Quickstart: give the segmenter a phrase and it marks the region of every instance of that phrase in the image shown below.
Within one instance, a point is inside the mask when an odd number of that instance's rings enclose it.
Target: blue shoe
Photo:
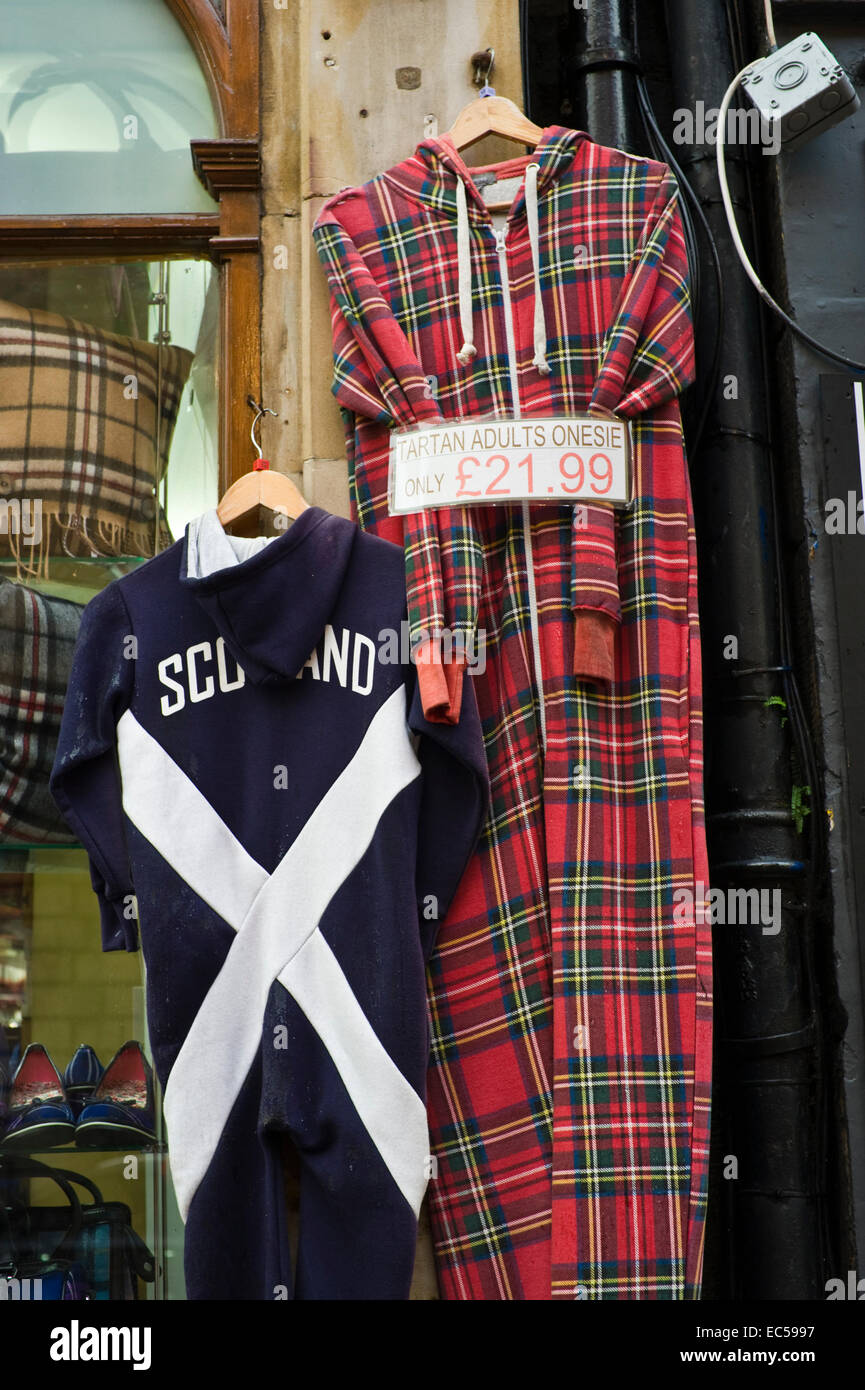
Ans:
[[[103,1075],[104,1069],[92,1047],[83,1043],[78,1048],[66,1068],[63,1079],[68,1101],[75,1117],[79,1117],[82,1110],[91,1098]]]
[[[56,1147],[72,1142],[75,1135],[75,1119],[67,1100],[62,1080],[47,1051],[41,1044],[29,1044],[15,1073],[9,1092],[5,1131],[2,1141],[2,1149],[29,1151]]]
[[[90,1100],[82,1110],[76,1128],[75,1145],[84,1148],[115,1148],[142,1147],[156,1142],[153,1073],[137,1041],[129,1041],[122,1046],[107,1067]]]

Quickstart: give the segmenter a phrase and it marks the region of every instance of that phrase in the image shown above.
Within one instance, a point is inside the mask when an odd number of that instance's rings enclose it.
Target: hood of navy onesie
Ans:
[[[341,590],[358,531],[354,524],[310,505],[280,536],[244,538],[227,535],[214,508],[189,523],[185,534],[179,581],[193,593],[217,628],[232,655],[255,685],[274,680],[294,680],[321,636]]]
[[[300,830],[357,755],[382,708],[399,693],[401,710],[381,759],[389,768],[407,738],[417,738],[423,800],[406,825],[405,854],[418,856],[417,882],[437,880],[430,890],[441,904],[449,902],[481,826],[489,787],[477,702],[469,698],[465,716],[457,725],[431,724],[424,718],[414,663],[409,653],[403,558],[398,546],[362,532],[354,522],[310,506],[283,533],[269,539],[227,536],[214,509],[189,523],[183,539],[97,594],[85,609],[76,646],[50,788],[63,816],[89,853],[107,949],[137,949],[138,931],[126,908],[147,878],[152,902],[164,892],[163,856],[129,811],[140,791],[144,808],[172,800],[164,789],[173,778],[195,787],[202,823],[214,815],[267,873],[273,872]],[[431,947],[433,928],[423,919],[424,948]],[[159,820],[151,828],[157,841],[162,833]]]

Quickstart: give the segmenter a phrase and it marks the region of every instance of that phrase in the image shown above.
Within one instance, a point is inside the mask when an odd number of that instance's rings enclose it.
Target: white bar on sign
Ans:
[[[623,506],[630,502],[630,440],[626,422],[613,417],[586,414],[506,420],[461,421],[391,433],[390,444],[389,506],[391,514],[407,514],[431,508],[504,504],[522,501],[563,503],[587,501]]]

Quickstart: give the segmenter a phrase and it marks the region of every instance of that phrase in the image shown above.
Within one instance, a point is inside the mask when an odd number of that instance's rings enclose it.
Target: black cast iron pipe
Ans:
[[[576,125],[589,133],[595,141],[633,152],[645,149],[645,140],[634,90],[633,75],[628,69],[636,60],[633,0],[588,0],[585,9],[577,12],[583,31],[569,65],[572,97]]]
[[[745,925],[720,925],[715,929],[716,1027],[713,1154],[704,1296],[750,1300],[824,1298],[817,1195],[819,1139],[815,1100],[819,1063],[819,1032],[809,982],[804,843],[790,808],[793,789],[791,724],[784,707],[775,534],[759,302],[736,257],[719,197],[714,144],[698,139],[677,149],[679,162],[697,192],[718,246],[726,298],[720,376],[698,457],[690,461],[698,537],[705,704],[707,829],[713,886],[778,888],[781,896],[780,930],[773,934]],[[722,0],[665,0],[675,108],[692,113],[699,138],[698,101],[706,113],[718,108],[734,67]],[[743,230],[748,223],[743,159],[728,146],[728,180]],[[706,254],[701,278],[709,299],[696,344],[705,362],[712,331],[711,262]]]

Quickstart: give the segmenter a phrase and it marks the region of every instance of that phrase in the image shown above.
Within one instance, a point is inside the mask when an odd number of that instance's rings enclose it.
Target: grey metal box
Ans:
[[[779,122],[781,144],[785,150],[792,150],[855,112],[860,107],[860,100],[847,74],[829,50],[815,33],[807,31],[766,57],[753,62],[742,79],[742,86],[776,136]]]

